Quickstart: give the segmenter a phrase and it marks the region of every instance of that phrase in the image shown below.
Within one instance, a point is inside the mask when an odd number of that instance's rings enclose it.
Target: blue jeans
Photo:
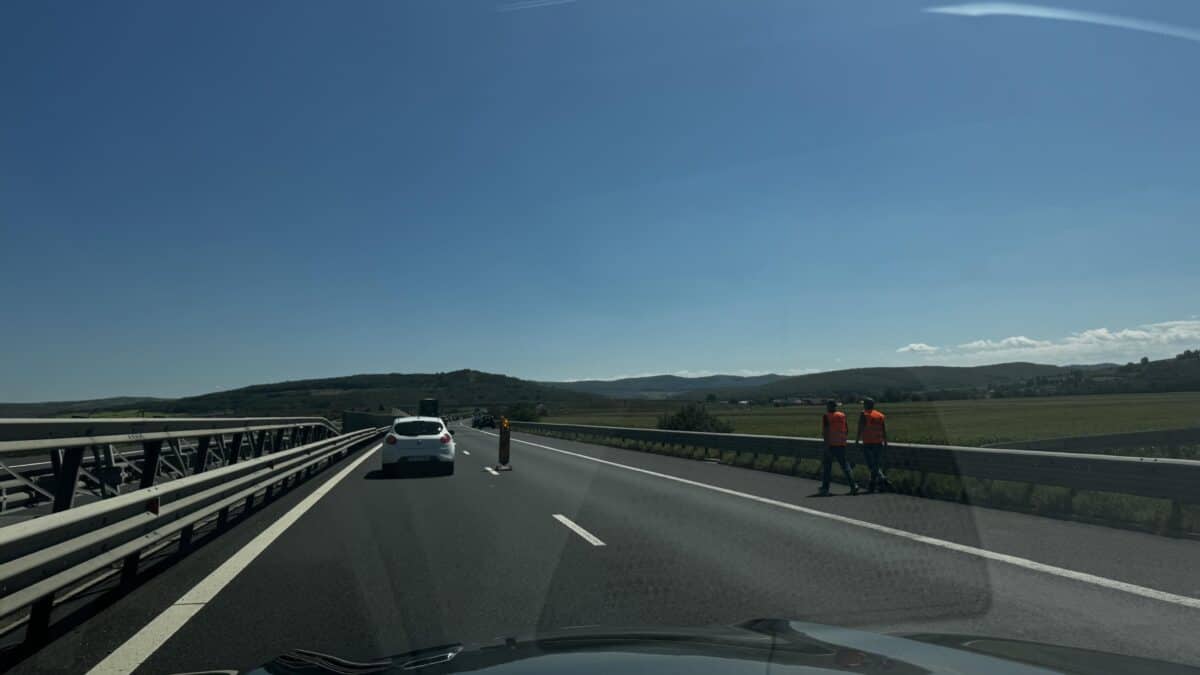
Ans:
[[[882,470],[884,458],[883,455],[885,447],[881,444],[863,444],[862,449],[867,464],[870,477],[869,485],[873,488],[877,485],[887,485],[887,480]]]
[[[856,489],[856,485],[846,457],[846,450],[845,446],[826,446],[822,459],[822,466],[821,471],[822,481],[820,489],[823,492],[828,491],[830,483],[832,470],[832,461],[836,460],[846,478],[851,489]]]

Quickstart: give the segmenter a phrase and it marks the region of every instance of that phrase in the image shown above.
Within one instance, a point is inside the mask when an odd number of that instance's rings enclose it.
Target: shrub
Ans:
[[[689,403],[673,414],[662,414],[657,421],[657,428],[667,430],[674,430],[725,433],[733,432],[733,425],[711,414],[702,403]]]
[[[534,404],[526,402],[521,402],[508,407],[506,417],[512,421],[536,421],[541,417],[538,408]]]

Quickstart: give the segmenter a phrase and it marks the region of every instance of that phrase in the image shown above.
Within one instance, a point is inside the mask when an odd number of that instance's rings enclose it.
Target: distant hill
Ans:
[[[584,404],[596,398],[590,394],[565,390],[507,376],[471,370],[461,370],[445,373],[421,374],[370,374],[259,385],[176,400],[163,404],[163,411],[195,414],[214,413],[235,413],[241,415],[339,414],[342,410],[373,410],[397,407],[404,409],[415,408],[417,401],[426,397],[438,398],[443,408],[501,405],[523,401],[531,402]]]
[[[594,395],[552,387],[521,379],[471,370],[427,374],[368,374],[257,385],[232,390],[176,399],[109,399],[107,404],[88,406],[87,412],[135,408],[154,414],[256,416],[282,416],[305,415],[338,416],[343,410],[389,410],[394,407],[413,411],[421,398],[429,397],[438,398],[443,409],[504,405],[523,401],[584,406],[600,398]],[[43,406],[23,413],[27,416],[53,416],[77,411],[63,406],[97,402],[33,404],[0,404],[4,416],[20,416],[7,412],[15,406]]]
[[[754,387],[740,387],[685,394],[682,398],[703,398],[712,392],[718,399],[736,399],[765,400],[796,397],[858,396],[869,395],[882,398],[889,392],[901,393],[961,390],[984,390],[997,386],[1021,382],[1040,376],[1052,376],[1067,371],[1062,367],[1021,362],[969,367],[928,366],[863,368],[831,371],[784,378]]]
[[[697,399],[712,395],[721,400],[767,400],[800,397],[806,398],[835,396],[842,399],[867,395],[884,400],[977,398],[982,397],[1015,397],[1187,391],[1200,391],[1200,350],[1188,350],[1172,358],[1141,363],[1058,366],[1019,362],[969,367],[926,366],[886,368],[866,368],[832,371],[779,379],[756,387],[739,387],[681,394],[679,398]]]
[[[1008,397],[1187,391],[1200,391],[1200,350],[1188,350],[1173,358],[1121,365],[1058,366],[1019,362],[971,367],[932,366],[849,369],[789,377],[768,375],[746,377],[729,375],[689,378],[667,375],[607,381],[537,382],[472,370],[425,374],[367,374],[266,384],[178,399],[131,397],[36,403],[0,403],[0,417],[43,417],[142,412],[147,414],[256,416],[319,415],[335,417],[345,410],[411,409],[423,397],[439,398],[443,409],[500,406],[521,402],[548,404],[552,412],[555,407],[581,409],[631,405],[616,399],[650,400],[666,398],[769,401],[773,399],[872,396],[884,400]]]
[[[73,414],[88,414],[101,411],[132,409],[140,409],[146,405],[158,403],[170,399],[164,399],[145,397],[112,397],[109,398],[74,401],[61,401],[26,403],[0,403],[0,417],[5,418],[39,417],[58,416]]]
[[[629,399],[634,398],[659,399],[669,398],[688,392],[727,388],[752,387],[772,383],[785,377],[774,373],[756,376],[717,375],[700,377],[684,377],[672,375],[664,375],[606,380],[588,380],[539,383],[549,386],[608,397]]]

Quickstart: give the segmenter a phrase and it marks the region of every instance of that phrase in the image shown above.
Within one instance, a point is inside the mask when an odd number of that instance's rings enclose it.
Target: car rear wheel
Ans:
[[[449,476],[454,474],[455,468],[455,464],[453,461],[448,463],[444,466],[442,471],[443,475]]]

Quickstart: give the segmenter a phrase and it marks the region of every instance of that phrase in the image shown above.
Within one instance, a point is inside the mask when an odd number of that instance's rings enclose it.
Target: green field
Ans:
[[[1060,437],[1180,428],[1200,425],[1200,392],[1163,394],[1137,394],[1024,398],[931,402],[880,403],[878,408],[887,414],[890,437],[892,441],[973,446]],[[741,407],[722,403],[709,405],[710,410],[733,424],[736,433],[806,436],[819,436],[822,406],[775,407],[759,406]],[[654,427],[660,412],[677,409],[681,403],[637,401],[630,404],[633,409],[569,410],[548,416],[543,421],[613,426]],[[859,406],[846,407],[853,425]]]

